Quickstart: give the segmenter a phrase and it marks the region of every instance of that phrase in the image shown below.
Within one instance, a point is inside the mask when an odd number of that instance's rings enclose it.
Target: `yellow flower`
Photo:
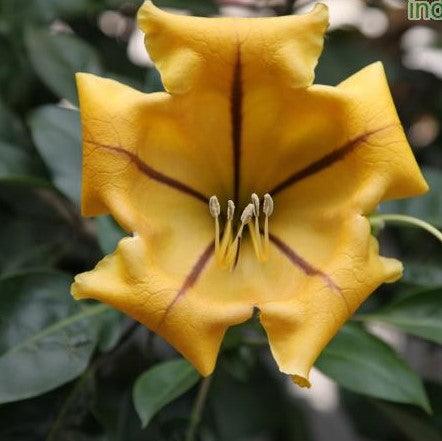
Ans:
[[[422,194],[427,188],[400,125],[381,63],[372,64],[335,87],[312,85],[315,65],[321,52],[328,23],[327,8],[319,3],[309,15],[254,19],[185,17],[165,13],[146,1],[138,13],[139,24],[146,35],[146,45],[161,74],[167,92],[145,94],[114,81],[87,74],[77,75],[84,141],[82,211],[87,217],[110,213],[133,236],[122,240],[113,254],[104,258],[94,270],[77,276],[71,290],[76,299],[93,298],[114,306],[161,335],[194,364],[203,376],[212,373],[226,328],[248,320],[257,307],[278,366],[301,386],[309,386],[309,370],[320,352],[354,311],[381,283],[396,281],[403,271],[399,261],[379,256],[377,240],[371,236],[368,217],[381,201]]]

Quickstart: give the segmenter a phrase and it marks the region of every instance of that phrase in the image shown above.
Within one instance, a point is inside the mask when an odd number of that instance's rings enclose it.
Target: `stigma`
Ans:
[[[273,212],[274,205],[272,197],[268,194],[265,194],[261,201],[258,195],[254,193],[250,197],[250,202],[243,210],[235,223],[235,205],[232,200],[228,200],[225,218],[223,215],[221,207],[217,196],[212,196],[209,201],[209,212],[214,219],[215,239],[215,254],[218,265],[223,268],[233,271],[237,265],[239,258],[242,239],[245,230],[247,229],[251,239],[254,251],[258,261],[265,262],[269,257],[269,219]],[[221,220],[223,223],[223,228],[221,228]]]

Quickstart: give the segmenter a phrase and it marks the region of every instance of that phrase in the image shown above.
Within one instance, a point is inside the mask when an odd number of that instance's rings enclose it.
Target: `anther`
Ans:
[[[251,203],[246,206],[241,215],[241,220],[242,226],[243,226],[249,223],[251,220],[254,214],[255,206]]]
[[[259,217],[260,207],[260,201],[258,196],[255,192],[251,195],[251,199],[254,206],[254,214],[257,219]]]
[[[220,205],[217,197],[215,196],[211,196],[209,200],[209,210],[212,216],[214,217],[215,221],[215,252],[219,259],[220,237],[220,231],[219,218],[218,220],[221,210]]]
[[[234,215],[235,209],[235,205],[233,201],[232,200],[228,200],[227,205],[227,220],[232,220]]]
[[[272,197],[268,193],[264,195],[263,210],[264,214],[269,217],[270,216],[272,215],[274,207],[274,205]]]
[[[219,216],[221,211],[220,204],[217,197],[215,196],[211,196],[209,200],[209,210],[212,216],[215,218]]]

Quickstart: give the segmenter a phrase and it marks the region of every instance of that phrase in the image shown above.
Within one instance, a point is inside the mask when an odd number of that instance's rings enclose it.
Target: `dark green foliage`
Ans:
[[[321,371],[340,384],[350,390],[372,396],[402,403],[410,403],[415,404],[430,412],[429,404],[421,380],[391,348],[379,339],[353,324],[349,324],[344,327],[323,352],[316,364]]]
[[[441,314],[442,304],[441,300],[442,292],[442,288],[418,290],[402,297],[373,313],[360,316],[361,320],[370,320],[374,321],[378,320],[382,322],[388,323],[406,332],[442,345],[442,327]]]
[[[86,220],[79,215],[81,172],[81,134],[74,75],[79,70],[117,79],[146,92],[163,90],[157,69],[134,65],[127,56],[127,42],[134,28],[133,18],[142,0],[0,0],[0,441],[184,441],[201,380],[196,371],[159,337],[106,305],[90,302],[74,302],[68,289],[74,275],[92,268],[103,255],[111,253],[126,234],[109,216]],[[340,410],[333,409],[328,422],[345,413],[348,427],[368,441],[442,441],[442,395],[439,346],[442,342],[442,252],[439,243],[422,231],[396,226],[379,231],[382,253],[403,259],[406,272],[401,282],[381,288],[323,352],[316,366],[340,386]],[[279,373],[271,358],[264,333],[255,319],[227,333],[203,411],[198,440],[210,441],[322,441],[317,430],[326,411],[316,411],[305,399],[295,395],[285,376]],[[378,39],[369,39],[351,29],[330,32],[317,72],[317,82],[334,85],[367,64],[379,60],[384,62],[398,110],[407,132],[423,116],[442,121],[442,91],[440,79],[429,73],[407,69],[402,63],[401,36],[409,24],[405,21]],[[426,143],[416,144],[415,153],[433,190],[423,198],[389,202],[380,207],[381,212],[414,215],[442,228],[442,155],[440,134]],[[220,12],[215,0],[156,0],[158,6],[185,9],[196,15],[212,15]],[[118,12],[128,27],[118,38],[106,35],[99,27],[101,13],[111,10]],[[401,332],[407,344],[401,346],[402,353],[373,335],[371,325],[381,323]],[[261,11],[257,1],[250,10]],[[368,2],[375,8],[384,2]]]
[[[183,359],[178,359],[171,361],[164,362],[156,365],[144,373],[139,377],[134,385],[133,392],[133,401],[138,414],[142,422],[142,426],[146,427],[154,415],[166,405],[183,394],[198,382],[199,375],[193,366]]]

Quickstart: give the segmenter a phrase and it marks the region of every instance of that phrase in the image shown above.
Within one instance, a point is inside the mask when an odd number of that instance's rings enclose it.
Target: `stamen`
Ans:
[[[250,222],[254,214],[254,205],[250,203],[246,206],[241,215],[241,224],[240,228],[237,235],[241,235],[243,227]]]
[[[220,211],[221,211],[219,202],[217,196],[211,196],[209,200],[209,210],[211,214],[214,218],[216,218],[220,215]]]
[[[270,194],[266,193],[264,196],[263,211],[266,216],[269,217],[272,215],[274,208],[274,203],[272,198]]]
[[[274,203],[272,197],[268,193],[264,195],[263,210],[264,215],[265,213],[264,228],[264,250],[263,254],[264,260],[267,260],[269,256],[270,245],[269,238],[269,218],[272,214],[274,209]]]
[[[260,206],[260,202],[259,198],[256,193],[254,193],[251,195],[251,199],[254,206],[255,213],[254,213],[257,218],[259,216]]]
[[[258,260],[262,260],[261,257],[262,251],[261,253],[261,248],[260,241],[261,243],[261,238],[260,234],[256,235],[256,227],[250,223],[248,224],[249,232],[251,237],[254,250]]]
[[[253,244],[256,255],[258,260],[262,260],[263,251],[260,231],[259,224],[260,202],[259,198],[256,193],[251,194],[251,199],[254,206],[254,214],[255,218],[254,227],[249,223],[249,229]]]
[[[227,257],[226,252],[232,241],[232,222],[235,210],[235,206],[232,200],[228,200],[227,205],[227,222],[224,231],[219,252],[220,260],[221,263],[225,263]]]
[[[241,224],[234,240],[229,248],[228,253],[227,259],[229,264],[230,271],[233,271],[238,261],[239,253],[239,246],[241,239],[244,227],[249,224],[249,223],[253,217],[254,211],[254,205],[251,203],[246,206],[241,215]]]
[[[228,200],[227,205],[228,203],[227,212],[227,218],[228,220],[232,220],[234,215],[235,209],[235,205],[233,201],[232,200]]]
[[[243,210],[240,217],[241,222],[235,236],[233,236],[233,225],[235,210],[235,205],[232,200],[228,200],[227,207],[226,219],[221,239],[220,224],[221,207],[218,199],[215,195],[209,198],[209,211],[215,222],[215,252],[217,261],[220,266],[224,268],[229,268],[231,272],[236,267],[239,257],[242,236],[245,226],[248,226],[254,250],[259,261],[264,261],[268,259],[270,242],[268,220],[273,211],[273,200],[269,194],[264,195],[262,210],[265,216],[264,225],[264,232],[262,236],[259,219],[261,206],[260,200],[257,194],[253,193],[251,196],[251,202]]]
[[[219,217],[221,210],[219,202],[217,197],[216,196],[212,196],[209,200],[209,210],[212,216],[215,220],[215,253],[218,259],[220,258],[219,250],[220,246],[220,234]]]

